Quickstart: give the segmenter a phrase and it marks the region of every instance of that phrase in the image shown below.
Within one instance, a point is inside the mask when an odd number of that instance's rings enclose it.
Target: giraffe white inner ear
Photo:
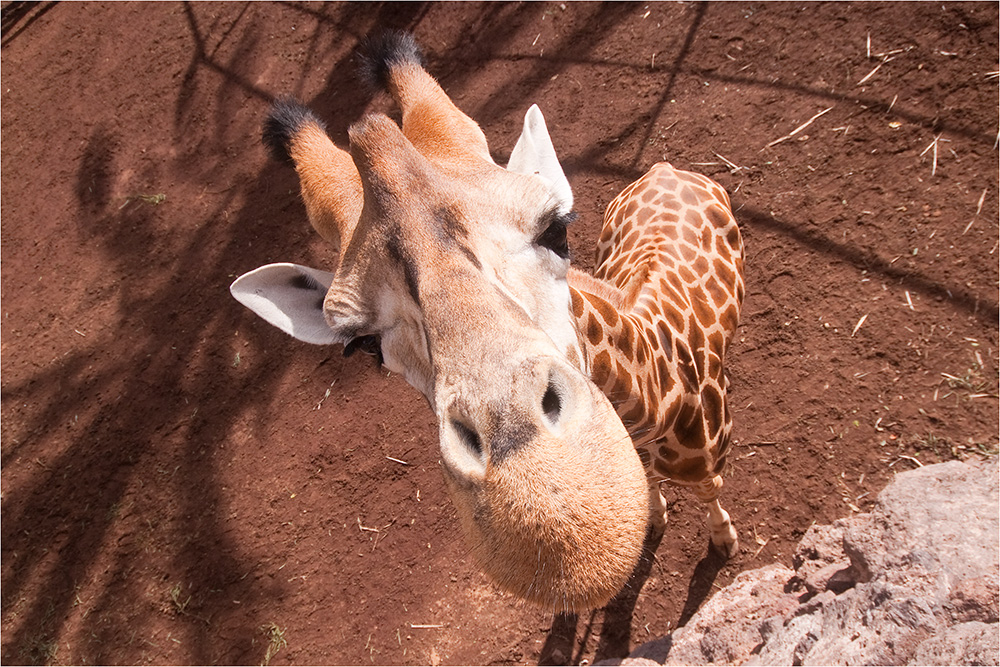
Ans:
[[[327,323],[323,313],[323,303],[334,274],[291,263],[278,263],[263,266],[239,277],[229,288],[233,297],[269,323],[301,341],[314,344],[332,344],[341,341]]]
[[[573,197],[570,186],[557,157],[542,114],[537,105],[532,105],[526,113],[522,132],[516,143],[506,169],[512,172],[539,176],[547,182],[558,205],[559,213],[567,213],[572,209]]]

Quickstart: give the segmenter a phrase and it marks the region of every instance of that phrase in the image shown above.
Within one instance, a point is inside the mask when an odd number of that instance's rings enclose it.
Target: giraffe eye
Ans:
[[[574,212],[562,215],[556,215],[549,223],[535,241],[537,245],[549,249],[562,259],[569,259],[569,251],[567,237],[567,224],[575,218]]]

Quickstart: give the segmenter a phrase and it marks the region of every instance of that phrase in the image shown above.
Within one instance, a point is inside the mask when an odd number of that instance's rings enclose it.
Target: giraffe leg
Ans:
[[[723,483],[721,476],[717,475],[697,485],[694,489],[695,495],[702,502],[708,505],[708,524],[710,531],[712,544],[719,552],[727,558],[733,557],[738,552],[738,535],[732,524],[729,514],[721,506],[718,499]]]
[[[658,481],[650,481],[649,492],[650,522],[655,536],[662,536],[665,530],[667,519],[666,505],[665,500],[660,490],[660,485]]]

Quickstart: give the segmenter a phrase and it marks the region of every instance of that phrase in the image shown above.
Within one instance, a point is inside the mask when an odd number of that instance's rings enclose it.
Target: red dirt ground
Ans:
[[[60,4],[2,5],[2,659],[4,663],[576,663],[614,657],[683,623],[708,594],[744,570],[789,558],[806,527],[866,509],[893,473],[923,463],[996,452],[998,340],[997,3],[809,4]],[[746,239],[748,298],[730,365],[738,442],[723,499],[741,533],[742,553],[724,565],[710,557],[702,511],[693,499],[670,490],[670,525],[654,557],[644,562],[642,591],[593,614],[558,618],[496,593],[467,556],[442,484],[433,418],[419,394],[363,356],[294,342],[241,307],[227,293],[234,276],[273,260],[325,266],[331,255],[307,226],[293,171],[268,161],[258,130],[271,98],[290,92],[319,112],[339,141],[365,109],[387,108],[356,82],[351,55],[361,37],[385,26],[410,29],[424,46],[430,68],[461,107],[482,124],[499,161],[506,160],[529,104],[541,104],[577,198],[580,217],[569,239],[579,266],[590,267],[603,208],[620,189],[660,158],[711,175],[729,189]],[[768,146],[828,108],[789,140]]]

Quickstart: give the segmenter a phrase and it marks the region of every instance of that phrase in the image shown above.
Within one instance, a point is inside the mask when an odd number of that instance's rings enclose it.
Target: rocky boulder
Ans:
[[[1000,472],[996,458],[987,461],[942,463],[899,474],[879,496],[872,512],[836,521],[832,526],[812,526],[801,541],[793,559],[794,570],[778,564],[742,573],[731,584],[708,600],[686,625],[666,637],[640,646],[620,664],[868,665],[999,664],[998,626],[1000,551]]]

